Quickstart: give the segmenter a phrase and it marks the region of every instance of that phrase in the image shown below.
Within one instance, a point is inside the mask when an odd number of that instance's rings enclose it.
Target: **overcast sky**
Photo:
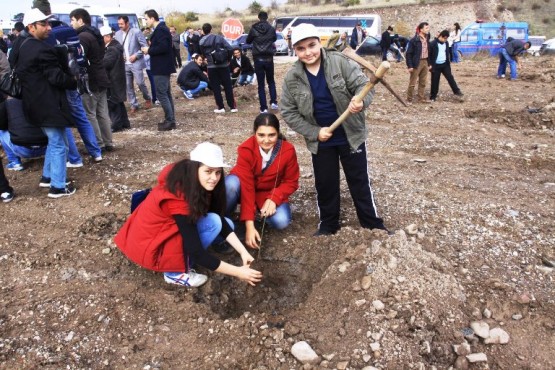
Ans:
[[[255,0],[72,0],[78,3],[99,6],[118,6],[134,11],[140,15],[144,10],[152,8],[156,10],[161,14],[165,14],[171,11],[177,11],[186,12],[191,11],[205,13],[211,13],[217,11],[221,11],[228,7],[234,10],[240,10],[245,9]],[[0,20],[7,20],[16,14],[24,12],[30,8],[33,2],[32,0],[0,0]],[[70,1],[58,0],[50,0],[50,4],[65,4]],[[271,4],[271,0],[256,0],[261,4],[266,7]],[[285,2],[285,0],[278,0],[279,4]]]

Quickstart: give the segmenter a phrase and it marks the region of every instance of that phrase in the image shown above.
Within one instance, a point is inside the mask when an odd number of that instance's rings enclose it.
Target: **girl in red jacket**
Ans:
[[[295,149],[293,145],[286,141],[280,132],[279,119],[272,113],[263,113],[255,117],[253,135],[238,147],[238,157],[236,166],[230,171],[230,175],[226,177],[227,214],[231,214],[235,209],[238,203],[241,203],[240,220],[245,222],[246,228],[246,245],[252,248],[259,248],[260,235],[253,224],[258,210],[260,212],[260,216],[266,218],[267,224],[276,229],[283,229],[291,223],[291,210],[288,197],[298,189],[299,169]]]
[[[226,195],[223,167],[229,167],[224,164],[222,152],[218,146],[210,143],[201,143],[191,152],[190,159],[185,159],[165,167],[158,176],[158,184],[134,211],[114,239],[115,243],[130,260],[148,269],[164,272],[165,282],[190,287],[198,287],[206,282],[207,276],[196,272],[189,267],[194,263],[214,271],[237,277],[253,286],[261,280],[263,274],[250,268],[249,264],[254,260],[234,233],[232,221],[224,218]],[[240,254],[243,264],[239,267],[228,264],[207,253],[205,249],[220,235]]]

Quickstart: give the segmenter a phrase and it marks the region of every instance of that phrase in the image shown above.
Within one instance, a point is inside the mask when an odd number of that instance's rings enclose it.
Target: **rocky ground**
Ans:
[[[38,186],[42,160],[27,161],[25,171],[7,174],[18,195],[14,201],[0,206],[4,226],[0,238],[0,369],[114,368],[119,369],[313,369],[434,369],[550,369],[555,367],[555,297],[553,287],[555,255],[555,60],[547,57],[525,58],[520,81],[496,80],[496,59],[478,58],[453,66],[454,74],[466,97],[462,102],[452,95],[444,79],[437,103],[403,107],[382,87],[377,87],[374,102],[367,111],[369,164],[379,212],[395,235],[360,229],[344,179],[342,183],[342,230],[333,237],[312,238],[318,222],[310,158],[302,139],[284,125],[287,138],[296,145],[301,169],[301,189],[292,197],[294,223],[284,232],[265,230],[260,265],[265,277],[257,288],[209,272],[209,283],[198,289],[182,289],[164,283],[161,274],[145,271],[127,260],[111,241],[129,213],[130,193],[153,184],[161,167],[182,157],[198,143],[207,140],[220,144],[228,161],[234,163],[236,146],[249,136],[258,108],[256,86],[237,88],[239,114],[215,115],[213,98],[207,95],[189,102],[174,88],[179,129],[162,133],[155,131],[163,112],[157,107],[132,117],[132,130],[114,134],[116,149],[97,165],[87,159],[83,168],[68,170],[79,191],[72,197],[52,201]],[[386,78],[403,96],[409,77],[403,65],[394,63]],[[291,61],[284,57],[275,65],[280,82]],[[234,264],[240,260],[233,256],[221,256]]]

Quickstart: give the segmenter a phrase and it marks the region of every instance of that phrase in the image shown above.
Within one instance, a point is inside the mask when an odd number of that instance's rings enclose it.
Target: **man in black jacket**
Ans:
[[[48,141],[40,187],[50,187],[48,198],[58,198],[76,193],[72,185],[67,183],[66,174],[67,141],[65,128],[74,124],[65,91],[67,89],[76,89],[77,83],[74,77],[68,72],[66,56],[61,57],[52,46],[43,41],[48,38],[51,27],[47,20],[51,17],[45,15],[38,9],[32,9],[24,15],[24,23],[27,27],[30,36],[21,42],[16,63],[18,74],[22,87],[22,98],[26,119],[32,124],[40,127],[48,138]]]
[[[392,36],[393,28],[392,26],[388,26],[388,28],[382,34],[381,40],[380,41],[380,45],[382,52],[382,61],[387,61],[387,53],[389,49],[392,44]]]
[[[429,42],[429,33],[430,27],[427,22],[423,22],[418,25],[416,34],[410,41],[406,53],[406,62],[410,75],[410,79],[407,94],[407,100],[409,103],[413,101],[414,90],[416,85],[416,81],[418,80],[418,97],[421,103],[429,103],[429,100],[426,100],[424,93],[425,93],[426,81],[429,70],[428,62]]]
[[[247,55],[243,54],[239,48],[235,48],[233,52],[233,56],[230,63],[230,70],[232,77],[232,79],[236,79],[238,84],[242,86],[245,85],[251,84],[253,80],[255,71]]]
[[[192,61],[186,64],[185,66],[180,72],[177,79],[177,83],[183,92],[185,97],[190,100],[194,99],[194,95],[207,88],[209,84],[208,78],[202,70],[201,67],[203,60],[202,55],[196,54],[192,54]]]
[[[270,97],[270,108],[274,110],[278,110],[276,87],[274,77],[274,68],[273,57],[275,50],[274,42],[277,40],[276,31],[268,22],[268,13],[262,10],[258,15],[259,22],[254,23],[246,39],[246,43],[253,46],[252,51],[254,63],[254,68],[258,83],[258,90],[260,105],[260,113],[267,112],[268,108],[266,97],[264,80],[267,80]]]
[[[160,21],[158,14],[155,10],[151,9],[144,13],[146,21],[148,27],[154,30],[150,38],[150,47],[142,47],[143,53],[150,55],[151,72],[153,76],[156,92],[157,99],[160,103],[164,111],[165,117],[163,122],[158,125],[158,131],[168,131],[176,128],[175,113],[173,98],[171,92],[170,76],[176,72],[174,61],[173,43],[171,34],[169,29],[164,22]]]
[[[70,12],[70,21],[71,25],[76,31],[89,63],[87,70],[89,75],[89,85],[91,94],[82,94],[82,101],[88,118],[95,132],[99,146],[103,150],[109,151],[113,150],[111,123],[107,100],[107,90],[110,85],[109,79],[103,65],[104,51],[104,44],[103,39],[97,28],[91,26],[91,17],[87,10],[79,8]]]
[[[431,68],[431,85],[430,100],[435,102],[439,89],[440,76],[443,74],[447,80],[454,94],[459,97],[463,97],[463,94],[459,88],[451,72],[450,63],[450,55],[447,44],[447,40],[449,36],[449,30],[443,30],[429,45],[430,47],[428,61]]]

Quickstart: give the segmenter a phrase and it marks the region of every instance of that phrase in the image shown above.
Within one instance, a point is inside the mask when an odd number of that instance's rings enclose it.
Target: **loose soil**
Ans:
[[[5,231],[0,236],[0,369],[68,368],[145,369],[293,369],[328,368],[447,369],[458,359],[451,346],[462,343],[472,321],[481,320],[510,333],[508,345],[489,345],[469,336],[472,352],[485,352],[488,362],[456,365],[472,369],[554,369],[555,315],[552,262],[555,248],[555,62],[552,57],[525,58],[519,81],[496,80],[496,58],[468,60],[453,66],[454,75],[465,95],[463,102],[456,98],[442,79],[438,102],[404,107],[379,85],[372,106],[367,110],[369,167],[378,210],[395,235],[360,229],[346,184],[342,178],[342,229],[336,236],[313,238],[318,220],[310,156],[301,137],[282,125],[287,138],[296,146],[301,170],[300,189],[292,196],[293,224],[283,232],[265,229],[260,265],[265,280],[254,288],[232,278],[208,272],[209,282],[196,290],[167,285],[160,274],[147,271],[128,261],[113,244],[113,237],[128,215],[131,192],[153,185],[162,166],[184,157],[199,142],[210,141],[221,145],[228,162],[236,161],[236,147],[251,134],[252,123],[259,109],[256,86],[235,88],[240,113],[215,115],[212,95],[189,101],[174,87],[178,130],[161,133],[155,129],[164,116],[159,106],[132,116],[132,130],[114,134],[116,149],[97,165],[85,156],[85,167],[67,170],[78,188],[76,195],[52,201],[38,185],[43,160],[28,160],[25,171],[7,174],[18,195],[14,201],[0,206]],[[316,363],[303,365],[290,353],[293,343],[306,340],[320,357]],[[394,63],[386,78],[403,97],[409,80],[404,65]],[[281,81],[291,62],[287,57],[276,59],[277,81]],[[239,257],[226,255],[220,258],[238,265]],[[486,307],[493,315],[482,317]]]

